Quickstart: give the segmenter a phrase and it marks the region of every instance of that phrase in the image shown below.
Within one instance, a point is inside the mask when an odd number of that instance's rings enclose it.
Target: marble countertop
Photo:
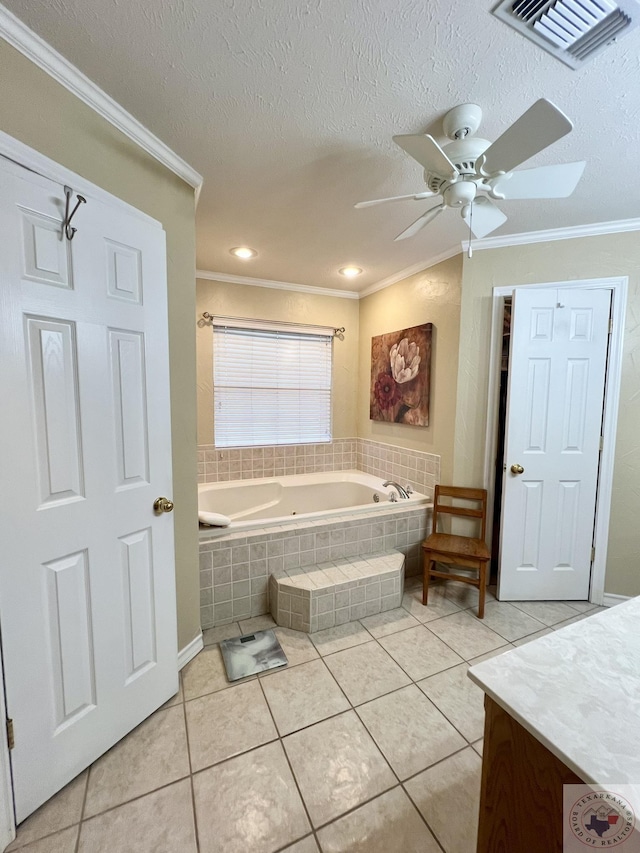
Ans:
[[[640,596],[471,667],[469,677],[529,732],[588,784],[640,784]]]

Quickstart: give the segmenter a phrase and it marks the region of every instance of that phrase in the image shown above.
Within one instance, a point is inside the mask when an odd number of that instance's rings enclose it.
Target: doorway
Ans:
[[[500,554],[500,524],[502,505],[503,464],[505,436],[507,387],[509,356],[511,313],[512,297],[506,295],[503,299],[502,320],[502,332],[500,357],[496,446],[493,483],[494,493],[492,513],[493,518],[492,523],[490,578],[489,583],[494,586],[497,584]]]
[[[541,288],[555,289],[562,293],[566,289],[605,290],[610,293],[612,318],[606,374],[602,428],[602,446],[597,487],[595,519],[593,534],[594,551],[588,593],[589,600],[595,604],[603,604],[607,544],[621,367],[622,345],[627,286],[627,277],[545,283],[494,288],[487,417],[487,429],[485,449],[485,485],[488,490],[492,509],[493,553],[496,564],[501,554],[501,511],[504,461],[502,457],[503,439],[500,426],[502,414],[505,410],[505,387],[504,376],[509,372],[503,369],[503,343],[505,328],[505,306],[515,291],[534,291]]]

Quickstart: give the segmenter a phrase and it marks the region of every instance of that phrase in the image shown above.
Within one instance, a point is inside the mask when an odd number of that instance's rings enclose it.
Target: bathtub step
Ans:
[[[311,633],[399,607],[402,599],[404,578],[404,555],[396,550],[363,557],[356,557],[281,572],[271,575],[269,582],[269,596],[271,613],[277,625]]]

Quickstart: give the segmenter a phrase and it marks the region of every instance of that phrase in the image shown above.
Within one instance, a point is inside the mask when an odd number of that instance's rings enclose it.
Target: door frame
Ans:
[[[497,447],[499,378],[501,356],[504,297],[522,288],[593,289],[609,289],[612,295],[611,313],[613,324],[606,367],[603,421],[603,440],[596,498],[596,512],[594,530],[595,557],[591,568],[589,601],[596,605],[604,604],[604,589],[615,454],[615,445],[621,381],[624,328],[627,300],[628,276],[501,286],[493,288],[486,427],[484,462],[484,486],[488,492],[488,529],[490,529],[493,513],[495,457]]]
[[[23,167],[59,184],[72,186],[74,190],[86,193],[114,208],[122,210],[162,229],[160,222],[34,149],[0,130],[0,155],[19,167]],[[4,671],[2,657],[0,653],[0,851],[16,837],[16,829],[11,772],[10,755],[5,724],[6,712],[4,693]],[[191,659],[202,647],[201,633],[190,646],[180,652],[178,662],[179,668]],[[183,655],[187,660],[180,660]]]

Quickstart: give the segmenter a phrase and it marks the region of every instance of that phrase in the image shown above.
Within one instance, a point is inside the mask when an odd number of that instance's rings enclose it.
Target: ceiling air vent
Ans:
[[[640,9],[637,0],[619,0],[618,4],[609,0],[514,0],[503,0],[493,11],[494,15],[520,32],[560,60],[574,69],[578,68],[624,34],[629,32],[640,22]]]

